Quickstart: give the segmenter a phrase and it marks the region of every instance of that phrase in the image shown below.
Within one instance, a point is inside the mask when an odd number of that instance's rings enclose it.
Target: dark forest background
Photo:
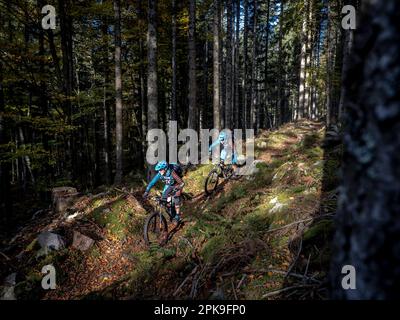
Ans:
[[[52,187],[71,185],[83,192],[92,191],[101,186],[122,185],[126,179],[145,176],[146,132],[152,128],[167,128],[168,120],[176,120],[179,128],[254,128],[256,132],[276,129],[287,123],[306,119],[324,122],[327,132],[344,138],[342,184],[337,221],[336,254],[333,260],[335,280],[341,277],[339,266],[350,262],[359,266],[362,290],[352,294],[333,287],[338,298],[384,298],[398,296],[398,264],[399,152],[399,17],[399,2],[306,0],[242,0],[132,1],[108,0],[88,1],[0,0],[0,219],[2,232],[12,232],[22,214],[30,217],[35,209],[49,202]],[[341,28],[343,6],[351,4],[357,9],[357,31]],[[43,30],[41,7],[51,3],[57,11],[57,29]]]
[[[51,1],[57,12],[57,29],[43,30],[41,9],[47,1],[0,1],[1,76],[0,81],[1,208],[3,221],[7,220],[23,199],[46,198],[47,190],[60,185],[76,185],[81,190],[90,190],[100,185],[120,183],[124,174],[142,172],[145,168],[146,131],[151,128],[165,128],[169,120],[178,120],[178,128],[237,128],[272,129],[285,123],[303,118],[325,120],[328,127],[337,124],[343,110],[341,76],[350,44],[350,32],[341,28],[343,1],[279,1],[275,0],[199,1]]]

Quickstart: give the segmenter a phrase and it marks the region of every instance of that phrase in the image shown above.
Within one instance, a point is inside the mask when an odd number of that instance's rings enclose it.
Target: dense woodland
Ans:
[[[124,174],[142,172],[145,168],[146,131],[150,128],[166,128],[168,120],[178,120],[178,128],[252,128],[256,130],[276,128],[287,122],[304,118],[325,120],[328,126],[336,124],[343,110],[341,76],[351,43],[350,32],[341,28],[343,1],[279,1],[275,0],[189,1],[52,1],[57,13],[57,28],[45,30],[41,27],[43,1],[2,1],[0,13],[1,69],[0,90],[1,200],[2,220],[13,214],[16,199],[46,197],[46,193],[52,186],[70,184],[78,186],[80,190],[90,190],[102,184],[120,183]]]
[[[95,192],[99,187],[120,186],[130,179],[144,180],[149,167],[145,160],[147,130],[160,127],[166,131],[170,120],[177,121],[179,130],[187,128],[253,128],[262,140],[266,132],[271,133],[272,157],[289,159],[286,164],[273,159],[264,167],[254,183],[243,184],[243,190],[228,192],[223,206],[216,200],[207,205],[223,212],[225,204],[256,191],[252,187],[262,182],[267,194],[276,187],[268,175],[283,172],[282,177],[294,170],[290,165],[304,159],[316,161],[315,154],[329,163],[330,150],[316,146],[321,128],[344,139],[336,142],[336,155],[342,161],[340,190],[332,264],[332,292],[334,297],[349,299],[398,297],[398,251],[399,159],[399,34],[400,7],[398,1],[304,0],[146,0],[51,1],[39,0],[0,0],[0,231],[9,236],[39,208],[48,206],[52,187],[73,186],[83,193]],[[323,178],[297,181],[299,190],[322,181],[322,193],[314,192],[322,200],[317,213],[321,214],[329,194],[333,194],[334,203],[324,216],[336,213],[337,181],[326,186],[329,169],[325,165]],[[341,287],[341,267],[346,264],[357,265],[359,290],[343,291]],[[41,9],[46,3],[56,7],[57,20],[56,29],[43,30]],[[353,4],[357,11],[357,30],[342,29],[342,7]],[[301,239],[299,250],[285,277],[296,268],[307,277],[311,254],[302,266],[295,265],[303,248]],[[232,241],[232,247],[224,243],[229,256],[250,239],[247,232],[243,242]],[[285,148],[274,140],[273,132],[286,135]],[[305,136],[312,142],[303,146],[292,139]],[[293,188],[295,184],[291,179],[276,190]],[[296,191],[292,194],[299,207],[304,204]],[[258,207],[252,207],[253,197],[247,205],[258,215]],[[314,219],[315,208],[310,208],[308,219]],[[269,228],[261,219],[256,228]],[[205,266],[201,272],[202,276],[212,273]],[[318,237],[315,245],[326,244]],[[190,185],[194,190],[202,180]],[[258,232],[250,241],[258,241]],[[300,207],[289,212],[303,212]],[[199,203],[191,203],[193,211]]]

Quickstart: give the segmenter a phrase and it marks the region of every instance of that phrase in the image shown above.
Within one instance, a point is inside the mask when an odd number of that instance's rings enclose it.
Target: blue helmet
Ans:
[[[168,163],[165,161],[159,161],[155,167],[155,169],[157,172],[161,170],[169,168],[168,167]]]
[[[219,139],[221,142],[225,140],[226,138],[226,133],[224,132],[220,132],[219,137]]]

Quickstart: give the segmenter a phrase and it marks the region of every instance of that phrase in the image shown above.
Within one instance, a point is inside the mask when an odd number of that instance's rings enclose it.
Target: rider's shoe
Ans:
[[[183,221],[179,215],[178,214],[173,218],[172,222],[175,228],[179,226],[182,222],[183,224]]]

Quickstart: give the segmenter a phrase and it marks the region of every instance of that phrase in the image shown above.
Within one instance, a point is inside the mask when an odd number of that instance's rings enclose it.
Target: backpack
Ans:
[[[183,177],[183,170],[181,166],[177,163],[170,163],[169,168],[172,170],[181,178]]]

